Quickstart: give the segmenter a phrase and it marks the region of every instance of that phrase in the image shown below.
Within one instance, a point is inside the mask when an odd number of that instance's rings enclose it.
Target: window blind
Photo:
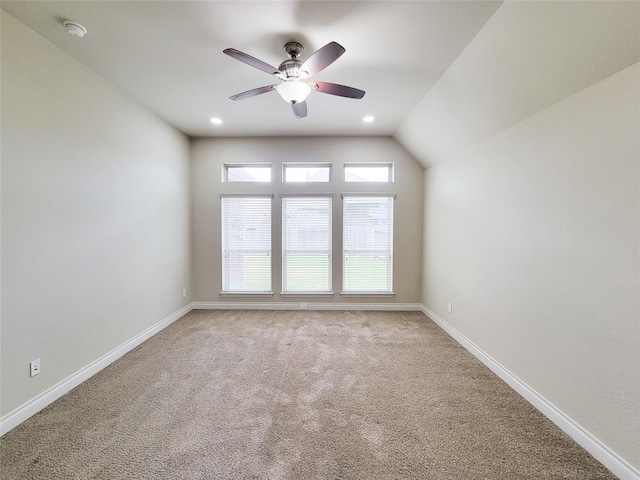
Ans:
[[[221,198],[222,271],[222,292],[271,292],[271,196],[230,196]]]
[[[327,293],[331,291],[331,244],[332,198],[328,196],[293,196],[282,198],[283,238],[283,293]]]
[[[343,200],[343,293],[393,293],[393,228],[394,196],[348,196],[344,195]]]

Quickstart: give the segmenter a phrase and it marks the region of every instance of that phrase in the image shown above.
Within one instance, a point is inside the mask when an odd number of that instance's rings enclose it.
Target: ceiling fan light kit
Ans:
[[[306,117],[307,113],[306,99],[312,90],[328,94],[349,98],[360,99],[364,96],[365,92],[355,88],[327,82],[308,81],[309,77],[319,72],[337,60],[346,50],[336,42],[329,43],[312,54],[304,63],[297,59],[304,49],[299,42],[287,42],[283,48],[290,58],[282,62],[277,69],[266,63],[245,53],[232,48],[224,49],[224,53],[253,67],[280,78],[279,84],[265,86],[230,96],[230,100],[239,100],[276,90],[281,97],[292,106],[293,113],[298,118]]]
[[[282,98],[287,102],[293,105],[299,102],[305,101],[311,90],[311,88],[307,82],[295,79],[278,84],[275,88]]]

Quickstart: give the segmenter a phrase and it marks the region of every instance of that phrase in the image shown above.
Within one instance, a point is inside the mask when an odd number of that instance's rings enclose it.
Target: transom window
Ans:
[[[285,183],[296,182],[329,182],[330,178],[331,164],[283,164],[283,179]]]
[[[258,164],[246,165],[229,165],[224,165],[223,178],[223,182],[271,182],[272,173],[271,165],[262,165]]]
[[[345,164],[344,168],[345,182],[393,182],[393,173],[392,164],[388,163],[377,163],[375,164]]]

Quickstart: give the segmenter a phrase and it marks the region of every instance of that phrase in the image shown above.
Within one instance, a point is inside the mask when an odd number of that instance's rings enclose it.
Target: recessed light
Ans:
[[[363,118],[363,122],[369,123],[374,121],[374,117],[372,116],[366,116]]]
[[[218,125],[223,123],[222,120],[222,119],[213,117],[215,118],[211,118],[211,120],[210,120],[212,124]]]

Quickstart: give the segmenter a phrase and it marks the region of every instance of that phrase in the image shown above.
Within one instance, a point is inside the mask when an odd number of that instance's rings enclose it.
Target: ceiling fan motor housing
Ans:
[[[285,44],[284,49],[289,56],[291,58],[280,63],[279,69],[285,76],[287,79],[294,78],[298,78],[300,71],[300,67],[303,63],[297,59],[304,50],[302,44],[295,42],[289,42]]]
[[[283,61],[278,68],[284,75],[288,79],[293,78],[297,78],[301,72],[300,67],[303,64],[299,60],[293,59]]]

